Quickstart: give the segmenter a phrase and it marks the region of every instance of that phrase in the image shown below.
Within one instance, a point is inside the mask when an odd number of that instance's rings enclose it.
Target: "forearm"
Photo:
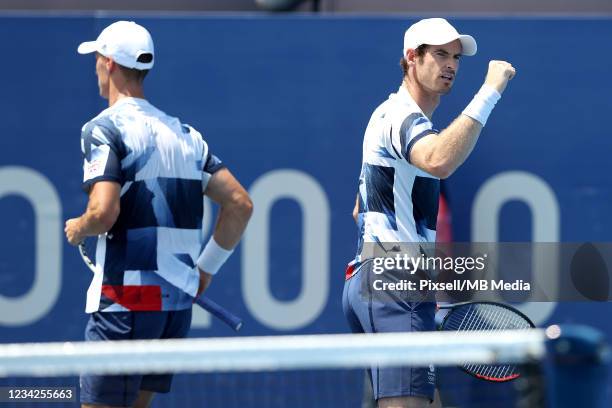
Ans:
[[[215,275],[231,254],[234,248],[238,243],[245,229],[253,210],[253,205],[248,194],[240,184],[227,169],[221,169],[212,176],[205,190],[205,194],[220,206],[219,213],[213,235],[204,248],[198,259],[197,264],[202,276],[208,274]],[[200,284],[199,294],[206,285]]]
[[[513,78],[516,72],[511,65],[503,61],[490,61],[489,70],[484,84],[458,118],[447,128],[438,135],[426,136],[415,143],[410,154],[412,164],[427,172],[440,178],[445,178],[451,175],[466,159],[473,150],[482,129],[486,124],[489,116],[505,89],[508,81]]]
[[[238,243],[245,229],[252,212],[252,204],[249,198],[245,194],[244,198],[237,201],[233,201],[221,206],[212,239],[209,240],[199,257],[197,263],[200,273],[200,286],[197,293],[199,295],[207,287],[210,282],[210,275],[215,275],[232,253],[234,248]]]
[[[217,220],[213,236],[218,245],[227,250],[233,249],[239,242],[251,216],[252,212],[252,206],[245,204],[227,204],[229,205],[221,206]]]
[[[90,200],[87,208],[84,214],[77,218],[78,227],[82,236],[93,236],[106,233],[111,229],[115,222],[119,212],[119,207],[104,210],[99,203]]]
[[[94,184],[90,192],[87,208],[84,214],[77,218],[67,220],[64,228],[68,242],[73,245],[79,244],[85,237],[97,235],[108,232],[114,225],[119,215],[120,209],[120,184],[108,181],[102,181]]]
[[[431,156],[428,160],[436,166],[442,167],[447,176],[453,173],[467,158],[475,147],[482,129],[482,125],[477,121],[463,114],[461,114],[445,129],[438,135],[435,148],[431,150]]]
[[[77,220],[79,227],[80,231],[80,235],[85,236],[93,236],[106,233],[111,228],[107,228],[107,224],[101,221],[99,217],[93,215],[86,212],[81,216]]]

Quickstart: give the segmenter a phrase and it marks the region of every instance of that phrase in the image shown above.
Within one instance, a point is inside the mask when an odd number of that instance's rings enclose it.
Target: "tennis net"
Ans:
[[[372,406],[367,393],[367,381],[364,368],[372,366],[438,366],[438,385],[444,407],[470,406],[523,407],[543,406],[543,376],[539,364],[547,354],[545,330],[530,330],[499,332],[454,332],[281,336],[108,342],[84,342],[10,344],[0,345],[0,387],[73,387],[78,395],[78,374],[85,373],[111,375],[167,373],[177,373],[170,393],[157,396],[153,407],[205,406],[210,407],[342,407]],[[502,384],[487,383],[470,377],[456,368],[466,362],[477,364],[513,363],[520,366],[524,375],[517,380]],[[64,406],[75,406],[73,401]]]

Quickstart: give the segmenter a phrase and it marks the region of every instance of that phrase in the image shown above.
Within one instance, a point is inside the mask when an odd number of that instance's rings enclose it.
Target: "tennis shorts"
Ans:
[[[91,314],[85,330],[85,341],[182,338],[187,336],[191,323],[191,309],[172,311],[107,312],[96,312]],[[80,403],[109,405],[120,407],[127,407],[132,406],[136,399],[140,390],[144,390],[161,393],[166,393],[170,391],[172,379],[172,374],[160,375],[138,375],[106,376],[82,375],[80,379]]]
[[[408,300],[404,297],[391,295],[387,296],[382,296],[373,289],[373,282],[378,276],[372,273],[372,262],[366,261],[354,275],[345,282],[343,294],[343,311],[353,333],[377,333],[433,331],[435,327],[435,302]],[[375,399],[390,397],[410,396],[427,398],[433,400],[435,385],[435,368],[431,365],[427,367],[383,367],[373,366],[369,370],[373,393]]]

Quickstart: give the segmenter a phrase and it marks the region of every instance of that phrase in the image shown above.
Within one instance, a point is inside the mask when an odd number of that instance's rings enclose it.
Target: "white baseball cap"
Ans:
[[[106,57],[109,57],[119,64],[128,68],[134,68],[140,70],[147,70],[152,68],[154,64],[154,46],[152,38],[148,31],[143,27],[134,22],[122,21],[117,21],[104,29],[100,34],[96,40],[81,43],[78,48],[78,53],[85,54],[97,52]],[[151,60],[137,61],[144,54],[151,54]]]
[[[453,41],[459,39],[462,45],[462,54],[468,56],[472,56],[476,54],[477,50],[477,45],[475,39],[469,35],[459,34],[455,28],[446,20],[442,18],[430,18],[421,20],[409,27],[405,33],[404,38],[404,44],[403,55],[405,56],[408,49],[415,49],[424,44],[431,45],[442,45]]]

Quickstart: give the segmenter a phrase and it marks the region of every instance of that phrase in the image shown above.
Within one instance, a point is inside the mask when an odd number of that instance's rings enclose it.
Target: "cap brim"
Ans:
[[[96,52],[98,47],[97,41],[91,41],[87,42],[84,42],[79,45],[77,51],[80,54],[88,54],[94,52]]]
[[[475,40],[472,36],[468,35],[461,35],[460,34],[459,39],[462,45],[462,55],[471,56],[475,55],[477,51],[477,44]]]
[[[467,56],[472,56],[476,54],[477,50],[477,44],[474,38],[470,35],[453,35],[450,37],[439,37],[428,42],[424,42],[421,44],[437,45],[441,45],[449,43],[456,40],[460,41],[462,46],[462,50],[461,54]],[[416,49],[420,44],[415,44],[404,49],[404,54],[406,53],[407,49],[411,48]]]

